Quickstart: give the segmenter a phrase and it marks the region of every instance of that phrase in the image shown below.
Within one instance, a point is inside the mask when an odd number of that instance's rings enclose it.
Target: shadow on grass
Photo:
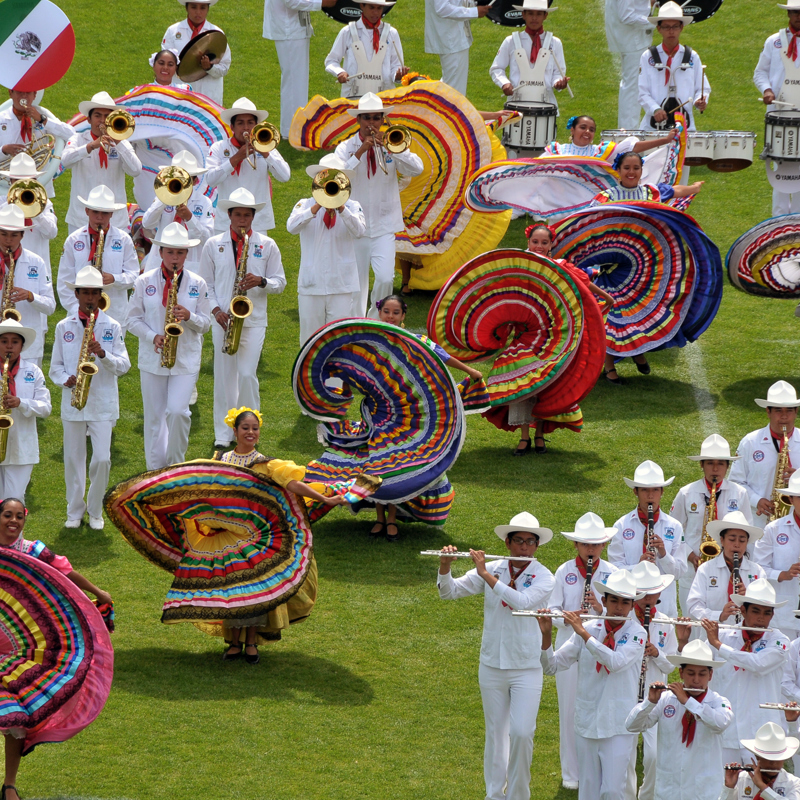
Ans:
[[[178,701],[241,700],[252,696],[284,701],[290,693],[299,692],[313,696],[317,703],[335,706],[362,706],[372,703],[374,692],[369,683],[346,668],[330,660],[296,652],[282,652],[261,647],[261,664],[255,667],[242,661],[222,662],[221,651],[195,653],[156,647],[125,649],[115,651],[114,688],[133,694],[153,697],[163,701]]]
[[[653,374],[646,376],[621,372],[626,385],[614,387],[602,378],[589,396],[581,405],[588,420],[613,422],[634,419],[651,419],[659,417],[675,418],[696,413],[697,405],[693,386],[689,383],[676,380],[667,373],[663,375]],[[704,405],[708,407],[716,406],[718,396],[705,392]],[[654,374],[658,368],[653,364]]]
[[[97,531],[90,529],[86,516],[82,526],[77,529],[67,529],[62,527],[48,545],[54,552],[68,557],[73,564],[74,568],[80,571],[114,560],[119,557],[113,550],[112,543],[118,534],[114,526],[107,522],[104,531]]]
[[[726,385],[722,392],[723,398],[732,405],[738,406],[746,410],[761,411],[753,401],[757,398],[766,398],[769,387],[780,379],[788,382],[795,387],[800,386],[800,377],[783,374],[770,377],[755,377],[742,380]],[[766,414],[762,411],[764,418],[761,428],[767,425]]]

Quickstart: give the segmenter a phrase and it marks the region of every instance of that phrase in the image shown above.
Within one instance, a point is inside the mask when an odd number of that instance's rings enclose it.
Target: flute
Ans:
[[[683,691],[689,694],[693,694],[698,695],[704,693],[707,689],[694,688],[690,688],[682,685]],[[650,684],[649,688],[652,689],[656,688],[668,690],[670,688],[663,683],[659,682],[655,682]]]
[[[512,615],[517,616],[524,616],[542,618],[564,618],[564,612],[553,611],[547,612],[530,611],[526,610],[512,611]],[[579,617],[584,620],[590,620],[628,621],[630,617],[583,614],[582,614]]]
[[[436,550],[428,550],[424,551],[420,551],[420,555],[433,556],[452,558],[471,558],[471,554],[467,551],[447,552]],[[528,561],[532,561],[536,560],[536,556],[526,557],[520,557],[508,555],[498,555],[486,554],[484,559],[501,560]]]
[[[702,627],[702,622],[698,620],[685,620],[670,618],[659,618],[654,621],[659,624],[678,625],[686,625],[692,627]],[[761,628],[741,626],[736,624],[731,624],[721,623],[717,625],[720,630],[735,629],[746,631],[764,632],[771,632],[773,628]]]
[[[800,712],[800,705],[789,703],[768,702],[766,703],[759,704],[759,707],[764,709],[781,710],[787,710]]]
[[[753,773],[755,767],[745,765],[735,764],[731,764],[729,765],[725,765],[725,770],[736,770]],[[766,774],[777,774],[782,770],[770,769],[760,769],[760,772]]]

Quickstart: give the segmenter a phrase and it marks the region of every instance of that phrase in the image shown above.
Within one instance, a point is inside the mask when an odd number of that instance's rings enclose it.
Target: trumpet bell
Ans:
[[[408,149],[411,143],[411,131],[405,126],[397,124],[389,127],[384,136],[385,148],[392,153],[401,153]]]
[[[281,136],[279,130],[269,122],[263,121],[255,125],[250,134],[250,139],[253,149],[260,153],[268,153],[277,147],[281,140]]]
[[[174,166],[168,166],[160,171],[154,180],[154,188],[156,197],[167,206],[179,206],[185,204],[192,195],[193,187],[193,179],[189,172],[182,168]]]
[[[349,179],[342,171],[333,169],[325,169],[317,173],[312,180],[312,197],[322,208],[333,209],[342,207],[351,196],[351,185]]]
[[[108,115],[105,120],[106,135],[116,141],[121,141],[127,139],[133,134],[135,127],[135,119],[129,112],[122,110],[115,110]]]
[[[7,196],[8,205],[15,205],[21,209],[26,219],[32,219],[43,212],[47,203],[47,194],[44,186],[36,180],[16,180],[9,189]]]

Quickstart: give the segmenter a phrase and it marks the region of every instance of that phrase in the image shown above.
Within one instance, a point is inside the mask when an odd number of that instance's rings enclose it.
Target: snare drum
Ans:
[[[713,160],[707,165],[710,170],[717,172],[729,172],[738,171],[748,167],[752,164],[756,137],[754,132],[740,131],[714,131],[714,140]]]
[[[548,103],[532,101],[508,101],[505,105],[506,110],[515,111],[521,114],[521,119],[504,127],[502,142],[505,147],[519,157],[530,157],[538,155],[556,138],[557,126],[556,128],[557,109],[555,105]]]
[[[691,167],[701,166],[705,166],[712,162],[714,156],[715,136],[714,132],[705,132],[689,131],[687,134],[687,141],[685,153],[684,164]]]
[[[800,111],[788,110],[784,111],[770,111],[765,114],[765,136],[763,156],[767,156],[775,160],[792,161],[800,161]]]

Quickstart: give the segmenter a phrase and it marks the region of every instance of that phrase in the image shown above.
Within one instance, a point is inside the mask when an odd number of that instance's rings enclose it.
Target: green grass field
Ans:
[[[623,389],[601,383],[583,405],[586,422],[582,435],[561,431],[550,437],[548,455],[512,460],[515,437],[498,431],[479,417],[469,417],[466,447],[450,475],[458,499],[444,531],[404,525],[398,546],[368,538],[369,520],[337,511],[314,528],[321,596],[312,617],[262,653],[261,665],[223,664],[219,644],[188,626],[162,626],[159,610],[171,578],[136,554],[108,524],[104,532],[66,530],[58,388],[52,387],[54,414],[39,426],[42,455],[29,491],[28,537],[42,539],[115,597],[118,619],[115,684],[104,713],[90,728],[62,747],[41,747],[24,760],[18,785],[23,796],[164,799],[227,798],[305,800],[482,798],[483,721],[477,682],[482,599],[443,604],[435,589],[436,561],[418,556],[418,551],[443,545],[499,547],[492,528],[525,509],[556,531],[569,529],[584,511],[595,511],[610,524],[631,507],[632,495],[621,479],[646,457],[659,462],[678,487],[700,476],[697,465],[687,460],[707,434],[719,431],[735,446],[743,434],[763,424],[763,413],[753,402],[779,377],[800,384],[793,303],[752,298],[727,285],[719,315],[697,345],[652,355],[653,375],[640,378],[628,361],[620,369],[629,382]],[[103,89],[116,96],[151,77],[146,57],[158,48],[163,31],[183,13],[175,0],[144,0],[138,3],[59,0],[74,25],[79,46],[67,77],[47,92],[43,104],[65,120],[76,112],[78,102]],[[284,295],[270,297],[270,326],[260,367],[264,452],[303,463],[320,454],[313,423],[300,415],[291,393],[290,370],[299,345],[295,288],[300,245],[284,228],[292,204],[310,190],[303,168],[317,159],[280,145],[294,178],[274,188],[275,232],[289,283]],[[717,15],[684,36],[702,55],[713,91],[700,129],[755,130],[762,141],[763,115],[751,77],[763,40],[787,19],[774,3],[727,0]],[[592,113],[602,128],[616,128],[617,70],[606,49],[601,0],[561,0],[549,26],[563,39],[575,97],[561,96],[561,120],[574,113]],[[228,35],[234,56],[225,91],[227,104],[244,94],[278,117],[279,75],[274,46],[261,38],[263,6],[255,0],[222,0],[209,15]],[[740,233],[770,215],[770,191],[760,161],[747,171],[722,176],[697,168],[692,177],[708,181],[691,210],[724,253]],[[120,382],[122,414],[114,438],[112,483],[144,470],[140,382],[135,369]],[[555,681],[546,678],[534,756],[533,798],[576,797],[560,787]],[[501,97],[488,76],[488,66],[507,31],[482,20],[474,23],[469,98],[480,109],[499,109]],[[439,78],[438,58],[423,53],[423,0],[401,0],[390,19],[401,30],[408,66]],[[211,341],[207,339],[188,458],[211,456],[213,442]],[[314,14],[311,92],[335,97],[339,87],[323,70],[323,60],[340,26],[321,14]],[[569,542],[558,537],[539,554],[552,571],[570,555]],[[421,332],[432,296],[418,293],[412,299],[408,327]],[[56,183],[56,211],[63,220],[69,195],[67,174]],[[522,248],[524,220],[514,222],[502,244]],[[66,226],[52,250],[55,270]]]

